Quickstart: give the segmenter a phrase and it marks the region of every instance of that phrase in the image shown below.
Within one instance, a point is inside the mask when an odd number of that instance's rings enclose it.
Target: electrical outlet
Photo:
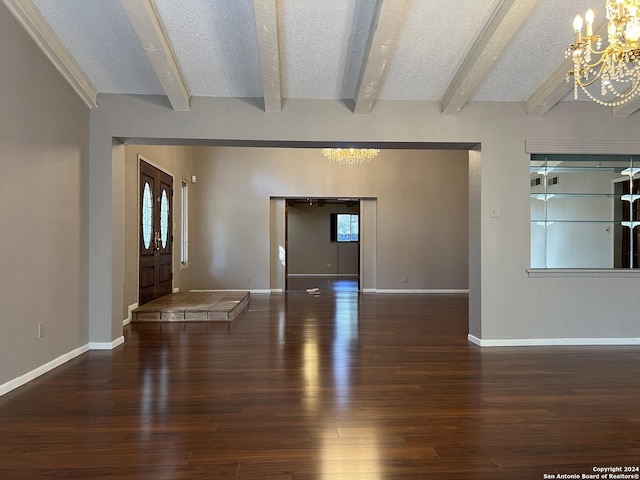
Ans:
[[[248,276],[247,279],[247,283],[250,283],[252,279],[251,276]]]
[[[405,276],[402,278],[402,282],[404,283],[408,283],[408,278],[409,277]]]
[[[38,338],[42,338],[45,337],[45,323],[43,322],[39,322],[38,325]]]

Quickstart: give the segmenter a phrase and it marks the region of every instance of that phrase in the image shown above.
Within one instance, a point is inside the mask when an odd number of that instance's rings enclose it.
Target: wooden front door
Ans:
[[[173,240],[172,229],[173,225],[172,216],[173,180],[171,176],[150,165],[144,161],[140,161],[140,219],[139,306],[172,292],[172,246]]]

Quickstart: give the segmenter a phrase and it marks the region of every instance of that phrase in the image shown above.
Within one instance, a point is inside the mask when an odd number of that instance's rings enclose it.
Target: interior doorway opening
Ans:
[[[287,198],[285,204],[285,291],[305,291],[309,293],[332,292],[360,292],[361,248],[360,230],[361,218],[360,200],[355,198]]]

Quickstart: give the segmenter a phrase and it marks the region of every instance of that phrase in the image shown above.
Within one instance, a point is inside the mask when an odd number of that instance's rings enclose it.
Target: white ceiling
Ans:
[[[467,101],[519,101],[530,114],[544,114],[559,100],[573,100],[571,84],[564,82],[564,74],[570,69],[563,52],[574,37],[571,26],[574,16],[592,6],[597,14],[605,8],[603,0],[151,0],[2,0],[90,106],[95,106],[97,93],[166,95],[174,109],[187,110],[192,96],[219,97],[264,97],[266,111],[279,111],[286,106],[286,99],[337,99],[349,103],[356,113],[369,113],[377,100],[440,101],[445,114],[456,114]],[[626,108],[627,116],[636,109]]]

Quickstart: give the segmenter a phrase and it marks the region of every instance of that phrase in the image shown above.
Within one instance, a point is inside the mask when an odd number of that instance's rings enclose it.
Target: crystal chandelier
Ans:
[[[379,149],[339,148],[324,148],[322,151],[323,155],[332,162],[351,166],[363,163],[367,163],[379,153]]]
[[[577,99],[579,86],[590,99],[601,105],[616,106],[626,103],[640,92],[640,0],[606,0],[606,17],[608,21],[608,46],[602,49],[600,36],[593,34],[594,11],[590,9],[586,12],[586,36],[582,36],[583,19],[579,15],[575,18],[573,26],[576,37],[575,42],[567,49],[566,56],[573,57],[574,69],[568,72],[567,81],[572,75],[574,80],[574,98]],[[599,95],[589,88],[599,80]]]

